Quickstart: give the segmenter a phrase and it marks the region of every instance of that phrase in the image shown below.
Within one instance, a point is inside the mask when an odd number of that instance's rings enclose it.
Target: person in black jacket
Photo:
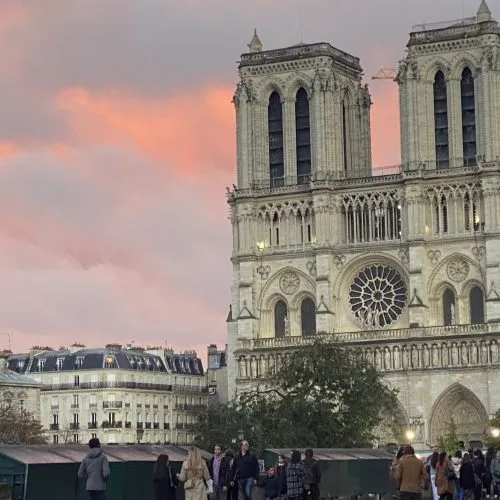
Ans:
[[[473,500],[476,486],[475,481],[475,474],[472,462],[468,453],[466,453],[463,457],[460,467],[459,475],[459,479],[460,487],[464,493],[464,500]]]
[[[238,489],[244,494],[244,500],[252,500],[252,495],[253,487],[257,484],[260,474],[259,464],[257,459],[249,450],[249,444],[247,440],[242,440],[240,446],[240,453],[237,454],[233,462],[231,473],[233,479],[232,481],[232,485],[237,485]]]
[[[281,494],[282,487],[280,478],[276,476],[274,467],[269,467],[266,477],[261,480],[259,484],[264,490],[265,500],[275,500],[279,498]]]
[[[486,470],[484,457],[482,451],[478,449],[476,449],[473,454],[474,456],[472,463],[473,463],[474,472],[481,482],[481,484],[476,484],[475,489],[475,495],[474,493],[475,500],[481,500],[482,496],[483,488],[485,487],[486,477]]]
[[[160,454],[158,457],[153,469],[153,479],[155,495],[155,500],[175,500],[176,496],[176,489],[179,485],[179,481],[176,474],[173,471],[169,463],[169,458],[167,454]]]
[[[214,450],[214,454],[208,464],[209,473],[213,481],[213,494],[214,500],[225,500],[229,479],[229,465],[230,461],[222,454],[222,445],[215,445]]]

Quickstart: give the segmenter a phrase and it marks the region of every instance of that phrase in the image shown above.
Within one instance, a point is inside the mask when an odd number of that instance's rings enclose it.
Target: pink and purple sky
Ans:
[[[231,100],[236,79],[237,62],[256,27],[266,50],[299,43],[301,24],[304,42],[327,41],[361,58],[373,96],[372,129],[374,165],[393,165],[399,162],[398,89],[391,81],[371,82],[368,78],[382,66],[395,67],[404,54],[408,30],[415,24],[462,17],[461,0],[271,0],[1,0],[0,5],[0,348],[7,348],[9,332],[13,351],[26,350],[35,343],[57,347],[79,341],[90,347],[108,343],[167,344],[176,349],[195,348],[204,357],[208,343],[224,344],[231,279],[231,236],[224,188],[235,180],[234,114]],[[466,16],[475,14],[480,0],[463,0]],[[494,16],[500,9],[490,1]]]

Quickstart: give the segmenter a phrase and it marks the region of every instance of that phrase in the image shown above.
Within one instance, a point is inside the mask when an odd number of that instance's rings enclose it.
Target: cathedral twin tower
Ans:
[[[229,392],[232,396],[265,380],[289,349],[299,348],[316,336],[361,350],[400,392],[399,424],[401,432],[412,425],[416,446],[425,447],[437,442],[451,413],[459,406],[458,431],[464,441],[482,440],[491,415],[500,407],[500,393],[488,389],[500,380],[500,250],[500,30],[484,0],[475,16],[457,21],[414,26],[396,78],[400,92],[401,166],[393,175],[372,175],[370,123],[371,101],[359,59],[326,43],[302,44],[278,50],[264,50],[256,32],[241,60],[235,99],[237,130],[237,187],[228,193],[233,235],[233,274],[231,311],[228,317],[228,344]]]

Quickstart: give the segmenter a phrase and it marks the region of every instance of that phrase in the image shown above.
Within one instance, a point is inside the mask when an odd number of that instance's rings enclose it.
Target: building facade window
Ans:
[[[277,92],[273,92],[270,97],[268,108],[268,122],[269,144],[269,163],[271,187],[278,187],[284,185],[284,158],[283,135],[283,114],[281,98]]]
[[[442,301],[443,311],[443,322],[444,326],[450,326],[456,324],[455,307],[456,307],[455,294],[450,288],[446,288],[443,293]]]
[[[304,88],[300,88],[296,95],[295,111],[296,123],[296,147],[297,169],[297,184],[303,184],[309,182],[311,171],[311,144],[310,121],[310,110],[308,94]]]
[[[287,311],[287,306],[283,300],[279,300],[276,304],[274,308],[275,332],[275,338],[284,338],[287,332],[288,320],[287,314],[288,310]]]
[[[449,168],[450,164],[449,153],[448,113],[447,94],[447,84],[443,73],[439,70],[435,76],[433,88],[434,98],[434,111],[435,139],[436,169]]]
[[[482,289],[478,286],[474,286],[471,290],[469,294],[470,316],[470,320],[471,324],[485,324],[484,298],[484,294]]]
[[[308,336],[316,334],[316,309],[315,304],[313,300],[309,298],[305,298],[301,304],[301,331],[303,336]]]
[[[474,79],[470,68],[465,68],[462,73],[461,80],[461,102],[462,124],[463,157],[464,165],[475,165],[477,152],[476,129],[475,96]]]

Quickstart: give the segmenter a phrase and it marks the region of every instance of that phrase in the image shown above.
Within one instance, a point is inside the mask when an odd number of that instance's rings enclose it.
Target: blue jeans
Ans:
[[[106,495],[105,491],[99,490],[89,490],[88,492],[90,499],[91,500],[106,500]]]
[[[246,479],[239,479],[238,482],[238,489],[243,492],[245,500],[251,500],[252,498],[252,492],[254,484],[254,480],[253,478],[250,478]]]

